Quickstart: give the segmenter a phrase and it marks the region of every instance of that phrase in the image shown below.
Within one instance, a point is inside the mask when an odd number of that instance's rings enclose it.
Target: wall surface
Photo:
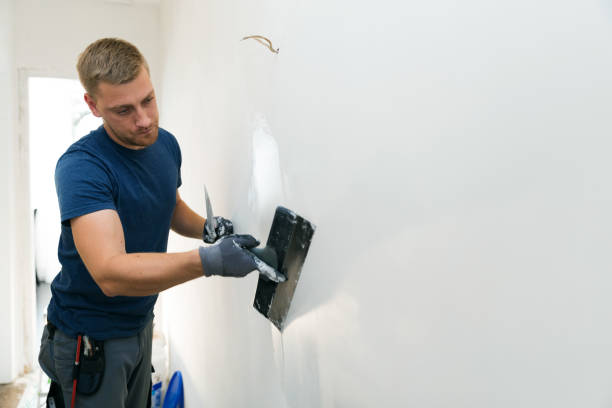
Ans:
[[[32,229],[29,202],[29,153],[27,119],[27,93],[26,80],[28,76],[44,76],[77,78],[75,66],[78,55],[88,43],[105,36],[122,37],[136,44],[148,59],[152,72],[156,73],[158,64],[159,6],[154,4],[123,5],[94,0],[60,0],[51,2],[42,0],[3,0],[0,6],[0,118],[3,142],[0,178],[4,223],[8,232],[5,237],[0,239],[2,258],[6,260],[0,271],[0,323],[3,329],[0,344],[0,383],[9,381],[34,362],[38,351],[39,341],[35,334],[35,288],[32,247]],[[57,240],[48,244],[56,248]]]
[[[202,184],[207,183],[217,213],[233,218],[239,232],[249,232],[265,240],[275,205],[282,203],[318,226],[282,337],[251,306],[258,276],[253,274],[242,280],[199,279],[164,293],[172,367],[184,372],[187,407],[260,407],[605,407],[612,402],[612,325],[612,279],[609,253],[612,231],[610,172],[612,67],[612,8],[599,0],[490,2],[485,0],[381,1],[173,1],[162,1],[162,68],[161,110],[163,125],[176,134],[183,148],[183,198],[202,211]],[[239,40],[252,33],[268,36],[280,51],[276,56],[256,42]],[[197,243],[173,237],[172,249],[192,249]]]
[[[13,149],[16,132],[16,113],[15,106],[16,94],[15,77],[14,20],[15,6],[13,0],[1,0],[0,6],[0,126],[2,130],[0,138],[0,221],[4,227],[0,236],[0,258],[3,262],[0,268],[0,328],[14,327],[18,313],[15,302],[15,279],[12,266],[14,259],[12,248],[13,216],[14,209],[11,192],[13,187]],[[0,383],[10,382],[17,374],[17,361],[15,352],[18,345],[12,331],[2,329],[0,335]]]
[[[108,37],[116,37],[123,38],[135,44],[146,57],[153,73],[157,72],[159,48],[159,6],[154,4],[145,4],[129,5],[96,0],[18,0],[17,5],[17,32],[16,55],[18,67],[39,73],[68,78],[77,78],[76,63],[78,56],[88,44],[99,38]]]

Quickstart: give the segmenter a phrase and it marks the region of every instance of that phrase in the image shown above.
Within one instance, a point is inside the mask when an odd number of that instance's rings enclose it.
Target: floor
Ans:
[[[44,399],[42,399],[43,404],[41,405],[41,392],[45,393],[48,388],[47,377],[41,372],[40,368],[36,365],[35,370],[20,377],[10,384],[6,384],[0,385],[0,407],[5,408],[27,408],[44,406]],[[50,285],[46,283],[41,283],[36,287],[37,297],[37,338],[41,337],[43,328],[46,321],[46,309],[51,297]]]
[[[10,408],[17,407],[22,396],[26,388],[26,384],[10,384],[8,385],[0,385],[0,406],[3,407]]]

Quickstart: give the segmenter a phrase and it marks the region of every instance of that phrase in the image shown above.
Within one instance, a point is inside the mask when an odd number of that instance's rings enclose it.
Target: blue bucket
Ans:
[[[163,408],[184,408],[184,402],[183,383],[182,376],[180,371],[176,371],[172,376],[167,389],[166,394],[164,399]]]

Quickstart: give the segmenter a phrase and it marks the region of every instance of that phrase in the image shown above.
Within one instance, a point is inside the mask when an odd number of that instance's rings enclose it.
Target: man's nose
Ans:
[[[151,125],[152,121],[147,111],[141,107],[136,108],[136,126],[140,128],[147,128]]]

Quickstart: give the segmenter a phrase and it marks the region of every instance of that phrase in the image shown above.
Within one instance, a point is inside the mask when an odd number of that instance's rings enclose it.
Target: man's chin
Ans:
[[[135,139],[136,140],[138,141],[138,145],[142,146],[143,147],[147,147],[155,143],[158,137],[159,133],[159,131],[157,127],[146,133],[142,134],[138,134]]]

